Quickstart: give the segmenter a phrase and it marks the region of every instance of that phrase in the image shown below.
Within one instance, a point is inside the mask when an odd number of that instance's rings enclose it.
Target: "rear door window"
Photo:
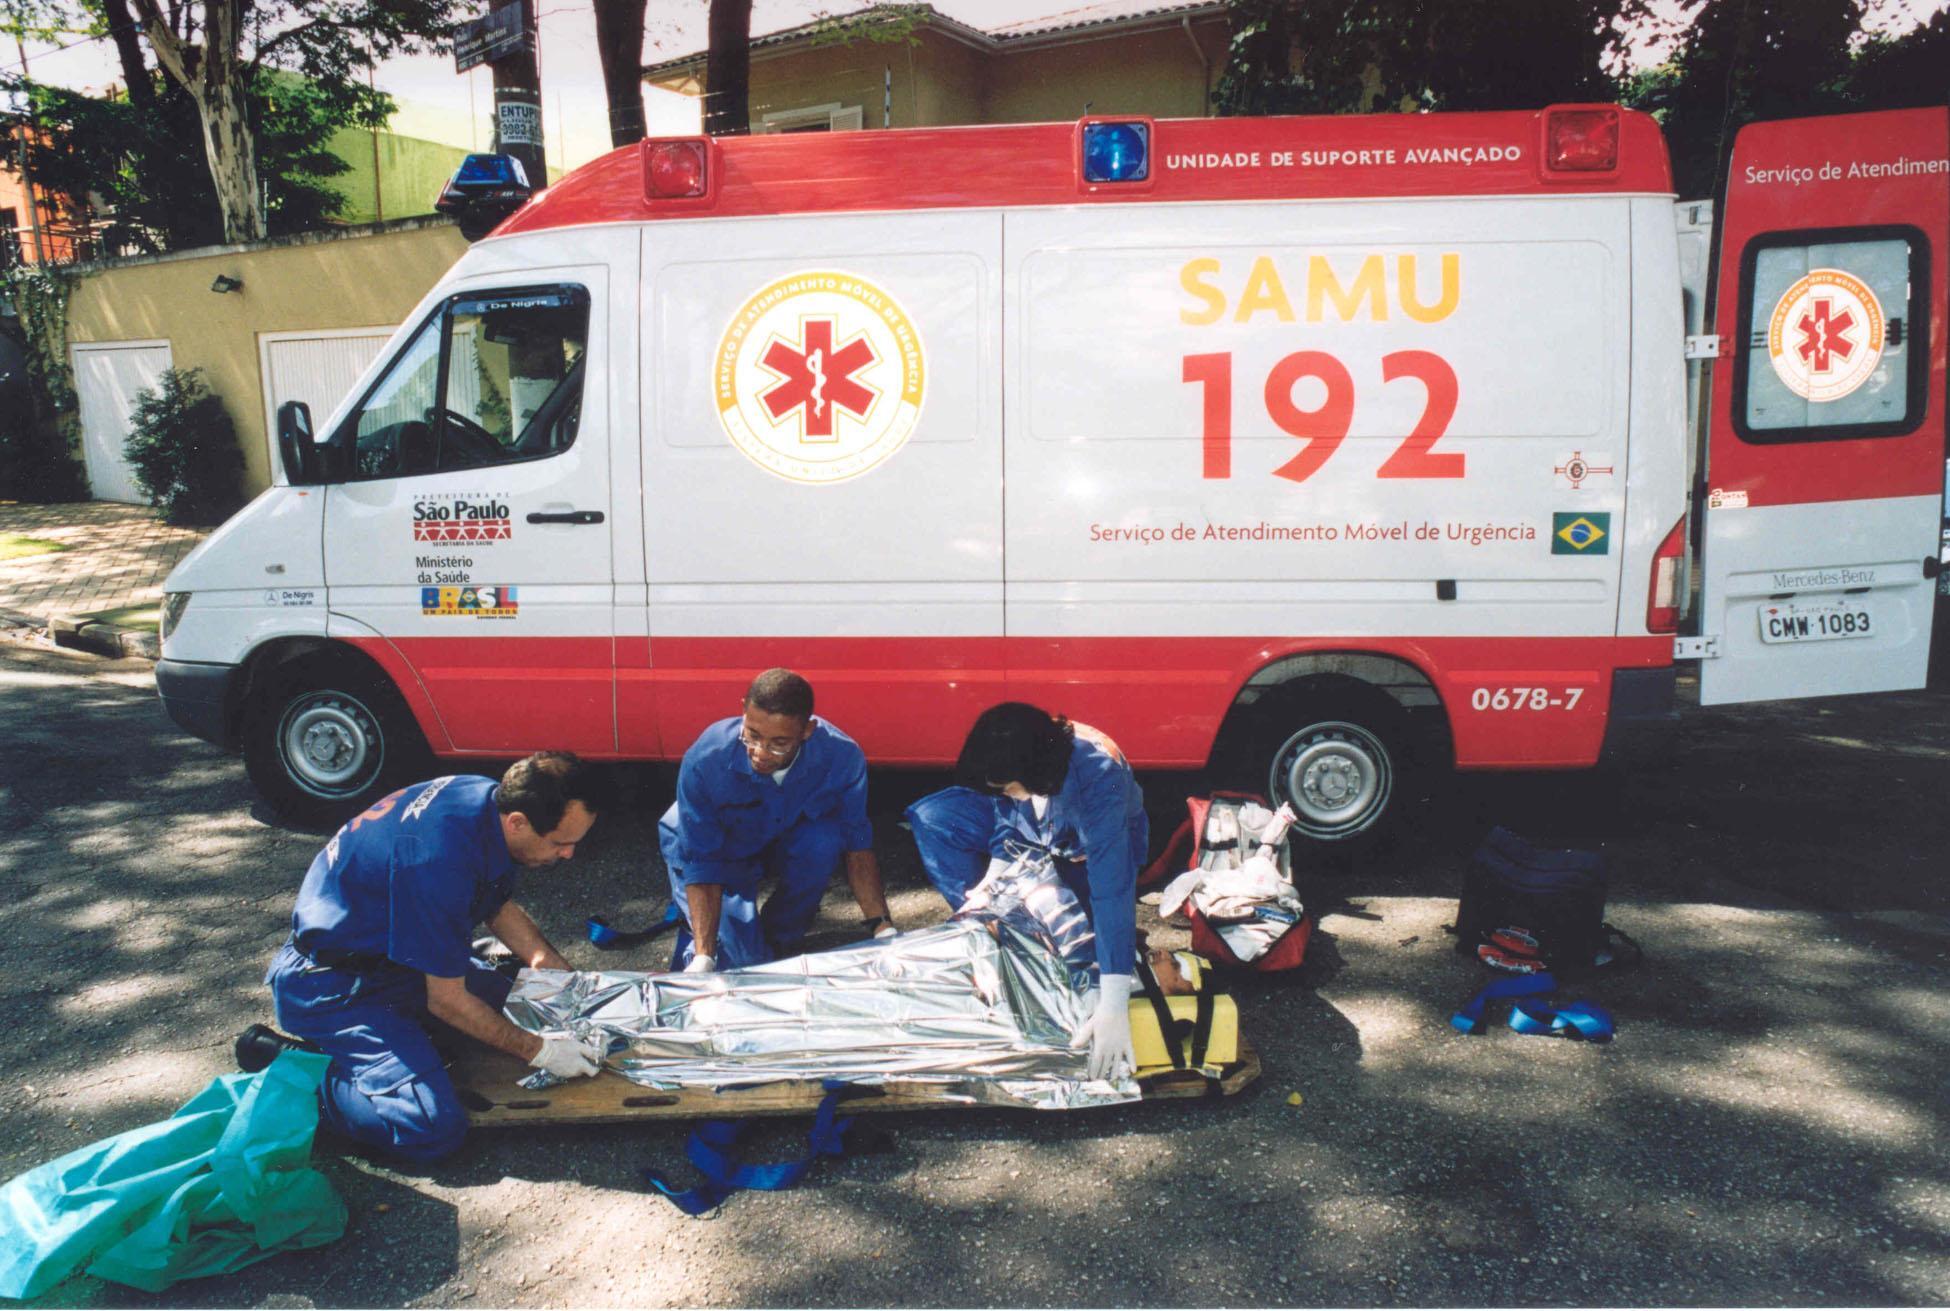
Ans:
[[[1927,243],[1917,229],[1884,227],[1770,234],[1754,240],[1742,260],[1742,347],[1736,374],[1734,413],[1736,433],[1748,442],[1773,443],[1898,435],[1913,430],[1922,417],[1928,368]]]

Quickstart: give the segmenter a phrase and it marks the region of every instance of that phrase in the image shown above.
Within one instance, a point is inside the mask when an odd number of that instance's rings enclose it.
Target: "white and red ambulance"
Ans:
[[[1665,146],[1653,119],[1609,106],[1562,106],[1534,113],[1078,123],[646,143],[607,155],[523,204],[454,265],[339,409],[317,426],[294,405],[281,421],[286,474],[171,574],[159,684],[168,712],[195,734],[242,748],[257,786],[282,810],[324,819],[383,788],[420,738],[438,756],[503,756],[549,747],[610,759],[673,759],[769,665],[793,666],[876,763],[949,763],[977,712],[1003,698],[1028,700],[1105,729],[1140,767],[1223,766],[1295,803],[1304,833],[1331,842],[1371,833],[1392,813],[1408,744],[1427,729],[1463,770],[1590,766],[1615,718],[1669,708],[1676,651],[1699,658],[1704,702],[1918,687],[1925,675],[1944,465],[1950,118],[1943,109],[1753,125],[1739,134],[1716,233],[1702,204],[1675,206]],[[454,193],[506,197],[520,188],[477,158]],[[1675,638],[1695,559],[1703,587],[1696,634]]]

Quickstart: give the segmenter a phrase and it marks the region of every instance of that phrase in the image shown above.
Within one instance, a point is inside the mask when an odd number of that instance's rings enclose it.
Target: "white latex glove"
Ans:
[[[1077,1029],[1071,1045],[1073,1049],[1089,1046],[1087,1073],[1091,1079],[1112,1078],[1136,1070],[1136,1061],[1129,1015],[1129,1000],[1135,988],[1135,976],[1128,974],[1104,974],[1101,978],[1092,1015]]]
[[[569,1033],[543,1035],[543,1046],[529,1065],[562,1079],[596,1075],[601,1067],[601,1059],[594,1042],[586,1042]]]
[[[685,966],[682,972],[690,973],[716,972],[716,961],[714,956],[694,953],[692,960]]]

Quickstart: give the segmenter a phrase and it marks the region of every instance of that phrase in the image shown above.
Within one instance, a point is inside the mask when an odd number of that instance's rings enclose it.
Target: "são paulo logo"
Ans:
[[[793,273],[760,289],[737,310],[725,330],[714,359],[713,387],[721,421],[734,446],[766,471],[793,481],[830,484],[859,476],[880,464],[905,445],[919,419],[925,387],[924,351],[918,329],[887,291],[857,275],[830,269]]]
[[[1775,371],[1785,385],[1798,396],[1813,402],[1835,401],[1858,389],[1874,372],[1884,348],[1885,320],[1875,293],[1860,280],[1841,270],[1821,268],[1810,271],[1786,290],[1777,303],[1768,326],[1767,347]]]

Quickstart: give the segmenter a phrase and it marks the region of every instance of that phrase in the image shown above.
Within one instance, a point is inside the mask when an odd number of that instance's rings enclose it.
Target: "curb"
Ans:
[[[46,618],[0,608],[0,621],[30,628],[45,628],[55,645],[116,658],[139,658],[154,662],[160,658],[160,642],[157,634],[141,630],[129,629],[93,620],[64,617]]]
[[[56,645],[95,652],[113,657],[132,657],[155,661],[160,658],[160,642],[157,634],[140,630],[129,629],[98,621],[54,616],[48,622],[49,635]]]

